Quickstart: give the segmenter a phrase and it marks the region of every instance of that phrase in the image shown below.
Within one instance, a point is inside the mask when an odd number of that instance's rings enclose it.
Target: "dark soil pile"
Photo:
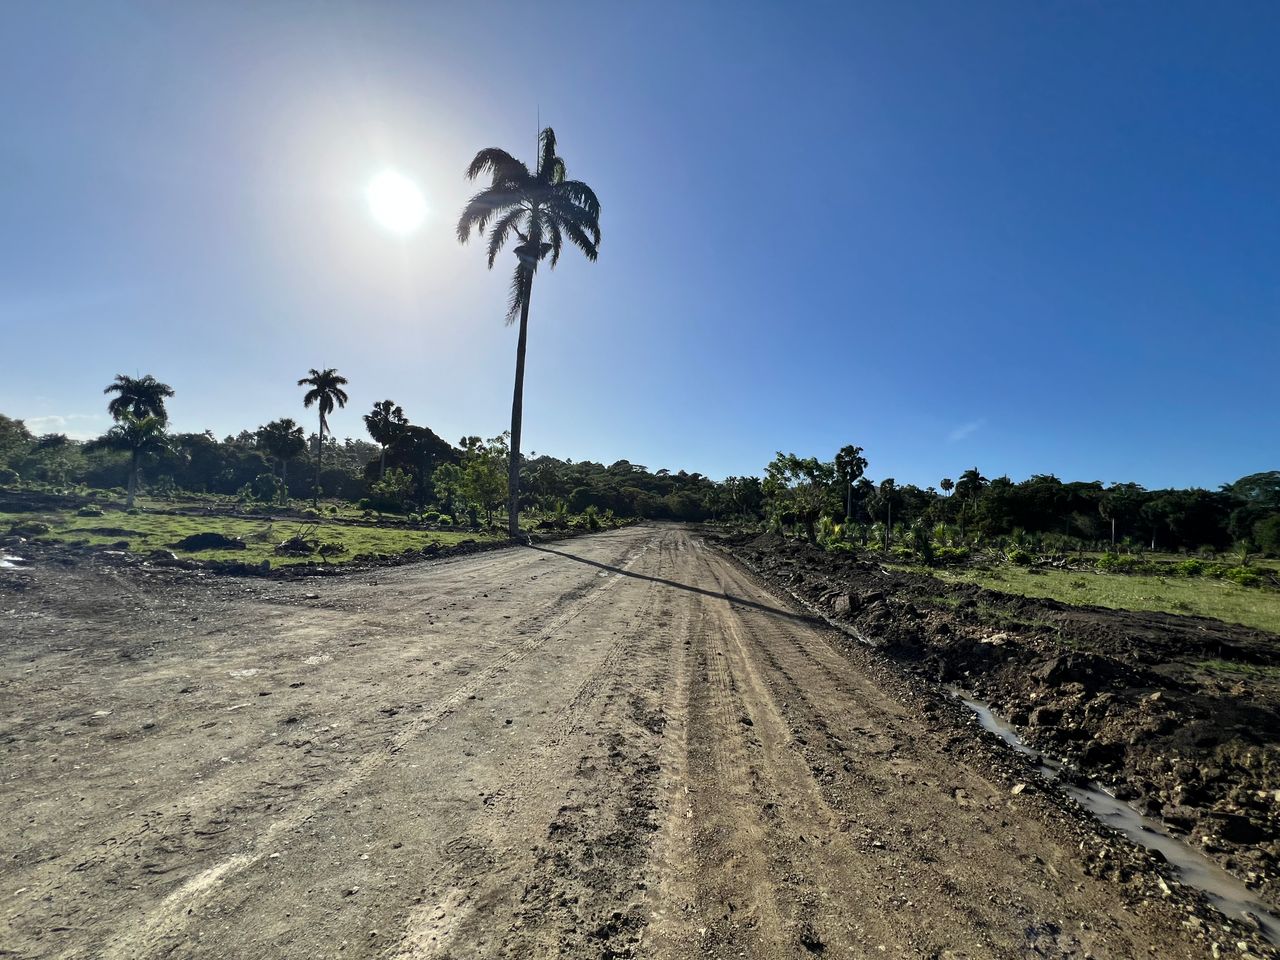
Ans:
[[[938,682],[962,688],[987,701],[1031,743],[1078,768],[1203,849],[1273,903],[1280,901],[1280,635],[1204,618],[1066,605],[1052,600],[1011,596],[968,585],[950,585],[930,576],[885,570],[877,563],[768,535],[723,541],[723,545],[750,568],[900,662]]]

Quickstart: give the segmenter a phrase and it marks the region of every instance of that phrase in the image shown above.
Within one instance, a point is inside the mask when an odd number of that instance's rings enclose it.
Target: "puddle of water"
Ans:
[[[16,556],[4,554],[0,554],[0,569],[15,569],[27,563],[24,559]]]
[[[1016,751],[1037,760],[1042,777],[1058,783],[1059,788],[1102,822],[1115,829],[1140,846],[1160,853],[1176,869],[1180,879],[1189,886],[1201,890],[1214,905],[1227,916],[1255,922],[1270,942],[1280,945],[1280,918],[1257,900],[1251,890],[1188,844],[1170,835],[1162,825],[1140,814],[1135,808],[1111,795],[1093,780],[1081,787],[1060,780],[1063,765],[1025,744],[1014,729],[995,715],[987,704],[971,699],[955,687],[950,692],[975,714],[983,728],[997,735]]]

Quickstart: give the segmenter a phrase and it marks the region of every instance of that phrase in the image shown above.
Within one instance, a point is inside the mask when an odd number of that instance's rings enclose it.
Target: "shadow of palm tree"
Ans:
[[[530,545],[530,549],[560,557],[627,577],[656,583],[708,597],[727,600],[731,606],[740,606],[750,608],[771,615],[810,625],[819,626],[823,625],[816,617],[800,614],[719,591],[710,590],[673,580],[636,573],[619,567],[584,558],[573,554],[543,546]]]

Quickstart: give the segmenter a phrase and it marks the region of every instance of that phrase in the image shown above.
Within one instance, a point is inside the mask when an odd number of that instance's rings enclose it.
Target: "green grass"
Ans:
[[[269,559],[273,567],[319,561],[319,555],[277,556],[273,550],[280,542],[306,530],[309,539],[345,545],[346,551],[328,560],[334,563],[348,562],[360,554],[398,554],[407,549],[421,549],[431,544],[449,546],[465,540],[490,541],[501,539],[493,534],[469,531],[433,531],[363,526],[325,520],[316,522],[252,520],[220,516],[184,516],[143,511],[133,514],[111,510],[101,517],[82,517],[72,513],[0,514],[0,533],[7,531],[13,522],[41,521],[50,525],[53,531],[40,539],[69,543],[81,542],[104,547],[126,539],[132,552],[143,553],[158,549],[172,550],[180,557],[201,560],[222,560],[258,564]],[[248,547],[242,550],[181,551],[171,545],[190,534],[212,531],[244,539]],[[127,535],[89,532],[95,528],[113,528],[130,531]]]
[[[929,571],[944,581],[975,583],[991,590],[1032,597],[1051,598],[1068,603],[1205,616],[1280,633],[1280,591],[1264,588],[1246,588],[1227,581],[1196,577],[1168,577],[1050,570],[1034,573],[1013,565],[1004,565],[994,570],[951,570]]]
[[[1280,667],[1226,661],[1217,659],[1212,659],[1199,662],[1196,666],[1203,670],[1231,677],[1247,678],[1258,680],[1280,680]]]

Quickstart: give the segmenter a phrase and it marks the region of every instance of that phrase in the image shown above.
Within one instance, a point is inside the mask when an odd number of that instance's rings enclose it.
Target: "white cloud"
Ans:
[[[39,435],[50,433],[64,434],[73,440],[86,440],[95,438],[103,433],[110,420],[106,414],[71,414],[69,415],[53,415],[25,418],[24,422],[27,428],[32,434]]]
[[[967,438],[985,426],[986,422],[985,418],[970,421],[954,428],[948,435],[948,442],[957,442]]]

